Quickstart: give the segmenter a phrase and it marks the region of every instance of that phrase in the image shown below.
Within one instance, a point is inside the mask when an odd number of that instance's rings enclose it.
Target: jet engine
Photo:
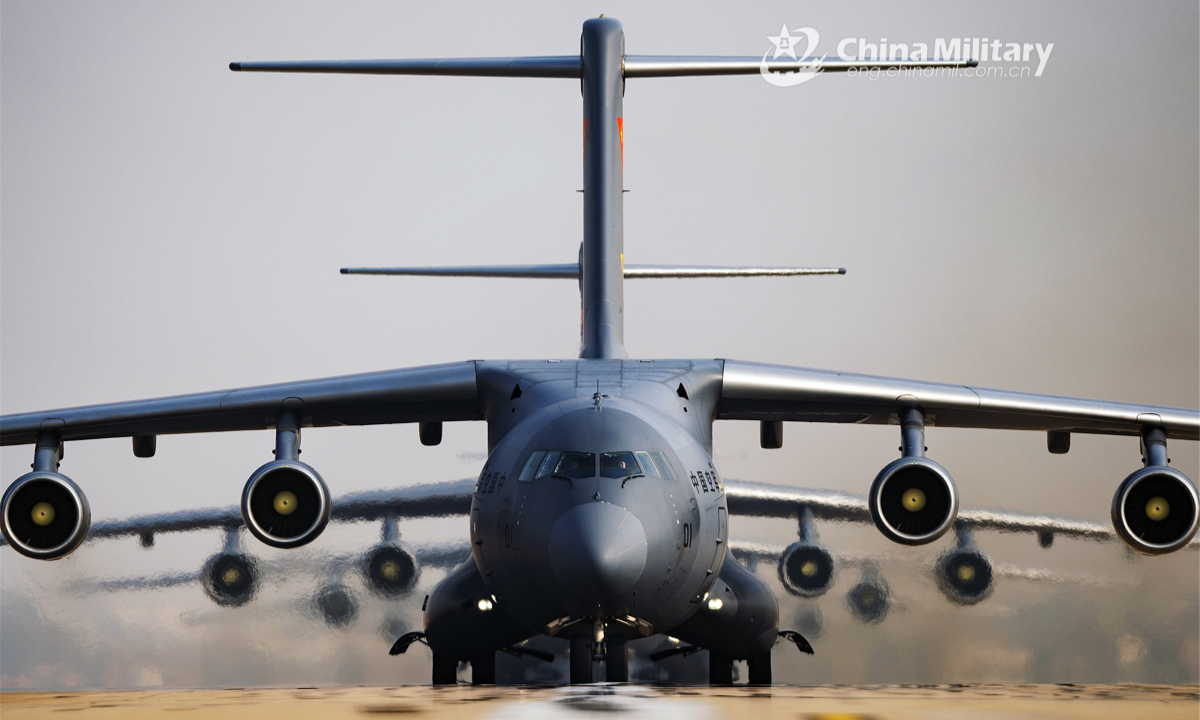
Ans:
[[[310,600],[314,608],[329,627],[336,628],[344,628],[349,626],[357,617],[359,610],[359,604],[353,593],[343,584],[339,582],[335,582],[319,587]]]
[[[59,559],[73,552],[86,538],[90,525],[90,507],[82,490],[66,476],[50,470],[41,469],[23,475],[10,485],[0,502],[0,528],[5,539],[14,550],[30,558],[45,560]]]
[[[957,514],[959,501],[956,487],[950,474],[937,463],[924,457],[924,417],[921,410],[909,407],[901,413],[902,437],[902,457],[886,465],[875,478],[869,493],[869,507],[875,525],[886,537],[895,542],[910,545],[926,544],[939,538],[951,528]]]
[[[869,494],[869,506],[875,525],[886,537],[895,542],[910,545],[926,544],[939,538],[949,530],[957,514],[958,496],[955,484],[947,471],[935,462],[923,457],[903,457],[887,465],[874,480]]]
[[[991,564],[982,553],[973,549],[957,548],[942,555],[935,566],[935,577],[941,591],[951,602],[961,605],[973,605],[987,598],[993,589],[993,574]]]
[[[846,596],[847,605],[856,618],[865,624],[873,624],[881,622],[886,616],[890,608],[890,591],[887,583],[872,564],[864,565],[863,575],[860,581],[849,590]]]
[[[202,571],[201,580],[205,593],[213,602],[225,607],[239,607],[253,599],[258,587],[259,573],[254,559],[244,554],[238,553],[223,552],[213,556],[206,562]]]
[[[385,598],[399,597],[412,589],[416,582],[419,570],[416,560],[409,552],[396,545],[388,544],[378,546],[364,558],[363,571],[367,585],[377,594]]]
[[[1148,466],[1134,472],[1123,481],[1114,495],[1111,512],[1114,528],[1123,541],[1136,551],[1149,555],[1165,554],[1179,549],[1186,545],[1196,533],[1200,519],[1200,503],[1195,486],[1180,471],[1165,466]]]
[[[803,597],[816,597],[824,594],[829,588],[833,580],[834,564],[831,555],[823,548],[817,545],[801,542],[796,542],[786,548],[780,557],[778,568],[779,578],[786,589],[792,594]]]
[[[331,509],[328,487],[318,473],[311,467],[297,460],[286,459],[273,461],[262,466],[250,477],[243,492],[241,503],[242,514],[247,527],[253,535],[266,544],[280,548],[292,548],[307,544],[320,535],[329,521]]]
[[[1113,499],[1111,515],[1115,530],[1125,543],[1138,552],[1149,555],[1165,554],[1182,548],[1194,537],[1200,524],[1200,498],[1195,487],[1185,475],[1169,466],[1165,434],[1159,428],[1149,426],[1142,428],[1141,445],[1144,467],[1129,475],[1118,488]]]

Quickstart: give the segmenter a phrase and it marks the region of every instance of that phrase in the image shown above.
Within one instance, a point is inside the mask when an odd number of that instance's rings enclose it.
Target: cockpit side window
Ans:
[[[649,477],[660,478],[661,476],[648,452],[644,451],[636,451],[635,454],[639,464],[643,473]]]
[[[535,478],[541,478],[552,474],[561,454],[557,452],[547,452],[536,472]]]
[[[652,451],[648,454],[653,458],[655,464],[659,470],[663,479],[670,481],[675,481],[676,477],[671,464],[665,455],[662,451]]]
[[[563,452],[553,474],[579,479],[595,477],[596,473],[596,457],[594,453],[571,452]]]
[[[621,451],[600,454],[600,476],[607,478],[623,478],[635,474],[643,474],[633,452]]]
[[[531,454],[518,478],[518,482],[530,482],[534,477],[535,472],[543,460],[547,453],[543,451],[536,451]]]

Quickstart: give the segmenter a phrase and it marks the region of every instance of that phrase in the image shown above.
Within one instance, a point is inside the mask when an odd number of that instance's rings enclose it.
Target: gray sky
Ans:
[[[633,263],[840,265],[850,272],[837,278],[628,282],[625,341],[633,357],[723,357],[1190,408],[1200,406],[1200,104],[1195,3],[804,5],[537,4],[521,10],[484,3],[402,4],[0,2],[0,410],[8,413],[475,358],[575,357],[578,344],[578,292],[573,282],[340,277],[341,266],[573,261],[581,238],[581,100],[573,82],[552,80],[240,75],[227,71],[230,60],[570,54],[577,51],[581,21],[602,12],[624,21],[629,54],[763,54],[781,25],[817,27],[824,53],[849,36],[914,43],[959,36],[1055,45],[1042,78],[856,78],[828,75],[796,88],[775,88],[755,77],[630,80],[625,98],[626,261]],[[822,602],[828,636],[901,662],[912,632],[938,638],[918,671],[927,679],[1147,680],[1200,677],[1196,555],[1131,560],[1120,550],[982,536],[979,543],[998,561],[1164,583],[1160,593],[1011,589],[970,610],[950,609],[932,587],[914,586],[904,599],[906,628],[854,626],[838,603],[854,576],[850,572]],[[168,648],[238,639],[258,665],[268,607],[219,613],[195,588],[126,597],[68,598],[61,584],[81,575],[116,576],[196,567],[220,542],[201,534],[142,551],[129,542],[96,544],[59,563],[37,564],[0,551],[0,673],[4,685],[222,684],[224,676]],[[1139,465],[1136,439],[1076,436],[1069,456],[1048,455],[1043,434],[931,428],[928,452],[957,478],[964,504],[1105,520],[1116,484]],[[126,439],[69,444],[62,470],[86,489],[95,519],[236,502],[244,481],[274,447],[266,433],[161,438],[154,460],[134,459]],[[715,453],[726,477],[864,493],[876,472],[896,455],[895,428],[788,426],[783,450],[761,451],[754,423],[718,423]],[[441,447],[420,447],[414,426],[313,430],[304,434],[305,457],[339,493],[475,475],[486,444],[483,424],[449,424]],[[1030,641],[1055,622],[1067,596],[1093,620],[1152,649],[1130,662],[1099,666],[1039,661]],[[343,674],[325,676],[299,659],[279,660],[268,682],[387,682],[396,666],[373,667],[385,646],[374,619],[348,634],[306,629]],[[942,550],[892,547],[872,529],[830,528],[821,536],[837,549],[879,554],[896,576]],[[793,670],[831,681],[908,680],[890,669],[833,660]],[[307,553],[366,548],[378,533],[369,527],[331,529]],[[17,624],[65,634],[61,648],[35,661]],[[732,535],[783,543],[795,534],[789,523],[736,523]],[[406,524],[405,540],[464,538],[465,522]],[[1173,464],[1195,480],[1200,474],[1196,443],[1172,444]],[[30,448],[5,448],[0,463],[6,483],[29,467]],[[972,665],[961,660],[964,631],[992,651]],[[1153,634],[1183,627],[1183,644],[1155,655]],[[418,682],[428,673],[426,657],[405,658],[402,677]],[[287,608],[308,586],[304,577],[273,591]],[[138,661],[107,657],[116,637]],[[128,621],[156,616],[134,640]],[[369,609],[417,619],[413,607]]]

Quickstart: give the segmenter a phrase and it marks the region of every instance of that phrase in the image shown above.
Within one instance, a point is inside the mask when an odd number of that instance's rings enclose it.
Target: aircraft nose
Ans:
[[[622,594],[632,589],[642,574],[647,559],[647,537],[641,521],[626,508],[606,502],[593,502],[576,506],[558,518],[549,535],[549,558],[553,573],[569,594],[599,600]]]

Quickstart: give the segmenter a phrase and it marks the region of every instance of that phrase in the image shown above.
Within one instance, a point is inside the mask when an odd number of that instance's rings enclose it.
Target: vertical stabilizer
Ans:
[[[623,337],[623,181],[622,114],[624,37],[621,23],[604,17],[585,21],[581,38],[584,148],[583,170],[584,235],[581,265],[582,321],[580,358],[627,358]]]

